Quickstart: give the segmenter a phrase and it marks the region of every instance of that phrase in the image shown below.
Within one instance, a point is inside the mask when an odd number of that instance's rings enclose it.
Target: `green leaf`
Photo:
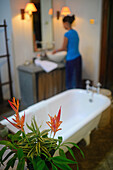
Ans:
[[[62,137],[60,135],[58,138],[58,144],[56,150],[58,150],[62,142]]]
[[[19,161],[21,161],[23,159],[24,155],[22,148],[19,148],[17,151],[17,153]]]
[[[72,170],[69,166],[69,165],[61,163],[57,163],[59,162],[55,163],[57,162],[53,163],[59,168],[63,170]]]
[[[35,163],[37,163],[36,159],[34,159],[30,162],[32,162],[34,170],[36,170],[37,166],[37,164]]]
[[[1,141],[0,142],[1,145],[5,145],[10,148],[12,149],[12,148],[17,150],[17,149],[12,143],[8,141],[3,140]]]
[[[19,169],[23,170],[24,170],[25,161],[24,156],[24,154],[22,148],[19,148],[17,151],[18,158],[19,162],[18,163],[17,170],[21,170]]]
[[[51,162],[52,166],[52,170],[58,170],[58,168],[52,163]]]
[[[45,165],[45,161],[41,159],[37,162],[37,169],[35,170],[44,170]]]
[[[72,142],[65,142],[67,143],[63,143],[63,145],[66,144],[71,144],[77,148],[77,150],[78,148],[80,152],[83,157],[84,158],[85,158],[84,154],[80,148],[79,149],[78,145]]]
[[[23,140],[25,138],[25,134],[22,130],[22,134]]]
[[[41,150],[46,154],[49,156],[51,156],[47,148],[43,146],[41,146]]]
[[[79,169],[78,164],[78,163],[72,150],[69,146],[65,145],[63,146],[66,146],[68,150],[76,162],[77,166],[77,170]]]
[[[22,131],[20,129],[17,133],[13,134],[13,137],[17,137],[21,135]]]
[[[34,158],[33,156],[33,160],[31,159],[29,159],[33,165],[34,170],[49,170],[44,160],[42,159],[38,156]]]
[[[7,149],[7,147],[3,147],[1,151],[0,152],[0,161],[3,165],[2,157],[4,153]]]
[[[49,170],[48,166],[45,164],[45,167],[44,165],[43,170]]]
[[[25,163],[25,159],[21,159],[18,163],[17,170],[24,170]]]
[[[52,157],[48,159],[51,160],[55,163],[68,164],[76,164],[76,162],[62,156],[55,156],[57,157]]]
[[[34,147],[31,148],[27,155],[27,157],[31,157],[30,156],[32,153],[35,147],[35,144]]]
[[[31,124],[31,126],[33,130],[34,133],[36,133],[36,130],[32,119]]]
[[[14,155],[14,152],[12,151],[10,152],[9,152],[3,160],[3,162],[7,160],[13,153]]]
[[[3,170],[8,170],[11,166],[13,169],[14,166],[15,160],[16,162],[17,154],[13,154],[15,155],[7,162],[7,165],[5,169]]]
[[[11,138],[13,142],[16,141],[20,140],[21,138],[20,134],[21,136],[21,130],[19,131],[15,134],[13,134]]]
[[[66,157],[64,150],[59,148],[59,155],[65,157]]]
[[[72,157],[76,160],[75,156],[71,148],[70,147],[65,145],[72,156]]]
[[[40,132],[38,126],[36,122],[35,117],[33,117],[34,124],[35,126],[35,130],[36,128],[38,135]]]
[[[43,130],[40,134],[40,136],[44,136],[49,134],[47,133],[51,130],[49,129],[45,130]]]
[[[8,139],[9,137],[12,141],[13,134],[8,134]]]
[[[37,170],[37,162],[41,160],[42,159],[38,156],[34,158],[33,156],[33,160],[31,159],[29,159],[33,165],[34,170]]]
[[[10,139],[18,137],[20,137],[20,136],[22,132],[20,129],[17,133],[13,134],[8,134],[8,136]],[[16,139],[15,138],[15,140],[16,140]]]
[[[59,142],[59,146],[62,142],[62,137],[60,136],[58,138]]]
[[[48,159],[48,156],[46,154],[42,153],[40,154],[43,155]]]
[[[32,132],[33,130],[33,128],[26,123],[26,124],[29,130],[30,129]]]

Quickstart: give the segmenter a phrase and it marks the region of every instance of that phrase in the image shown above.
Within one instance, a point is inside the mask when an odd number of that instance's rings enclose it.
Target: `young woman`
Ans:
[[[81,79],[82,69],[82,65],[81,56],[79,50],[79,38],[78,34],[76,30],[72,29],[72,24],[75,19],[75,16],[73,15],[71,16],[65,16],[63,19],[63,24],[64,28],[68,31],[64,34],[64,41],[62,47],[63,48],[58,49],[53,51],[53,54],[57,52],[66,50],[67,51],[66,62],[66,88],[69,89],[76,88],[80,88],[81,86]]]

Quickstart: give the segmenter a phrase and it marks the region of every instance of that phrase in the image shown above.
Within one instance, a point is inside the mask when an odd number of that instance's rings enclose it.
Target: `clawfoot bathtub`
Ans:
[[[57,136],[61,136],[63,137],[63,141],[67,142],[68,141],[78,143],[81,139],[85,139],[86,143],[89,144],[90,142],[90,134],[93,129],[98,127],[99,119],[100,121],[101,114],[110,104],[110,100],[106,97],[100,94],[98,94],[94,93],[93,97],[93,101],[91,103],[90,97],[91,99],[91,92],[87,93],[86,90],[78,89],[74,89],[72,90],[68,90],[48,99],[40,102],[29,107],[23,111],[20,112],[20,116],[23,115],[23,114],[25,110],[25,123],[26,125],[26,121],[29,125],[31,123],[31,119],[35,114],[35,118],[39,126],[42,125],[41,130],[50,128],[47,126],[46,121],[50,120],[49,119],[48,114],[52,116],[59,112],[58,111],[61,105],[61,119],[63,122],[61,125],[62,130],[61,130],[56,133],[56,138]],[[7,126],[11,131],[15,132],[18,130],[5,120],[2,120],[1,123],[7,125]],[[28,129],[25,124],[25,131],[28,132]],[[8,119],[11,120],[12,116]]]

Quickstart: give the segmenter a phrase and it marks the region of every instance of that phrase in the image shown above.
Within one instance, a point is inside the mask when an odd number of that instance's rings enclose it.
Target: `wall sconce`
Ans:
[[[21,19],[25,19],[24,14],[25,12],[29,14],[30,17],[32,14],[32,12],[36,12],[37,10],[37,9],[34,4],[35,3],[27,3],[25,9],[21,9]]]
[[[59,19],[60,15],[60,11],[57,11],[57,21]]]
[[[54,9],[50,8],[48,13],[49,15],[53,15],[53,10]]]
[[[71,12],[69,8],[70,7],[64,6],[61,11],[61,15],[65,15],[64,16],[71,14]]]
[[[71,12],[69,8],[70,7],[64,6],[61,11],[62,12],[58,11],[57,10],[57,14],[55,15],[57,15],[57,19],[59,19],[60,15],[64,15],[65,16],[71,14]]]

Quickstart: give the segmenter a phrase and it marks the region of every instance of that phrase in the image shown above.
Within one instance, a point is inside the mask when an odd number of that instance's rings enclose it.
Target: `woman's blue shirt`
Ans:
[[[80,56],[79,47],[79,37],[77,31],[76,31],[72,29],[70,30],[63,35],[68,39],[67,52],[66,60],[68,60],[66,61],[72,60]]]

